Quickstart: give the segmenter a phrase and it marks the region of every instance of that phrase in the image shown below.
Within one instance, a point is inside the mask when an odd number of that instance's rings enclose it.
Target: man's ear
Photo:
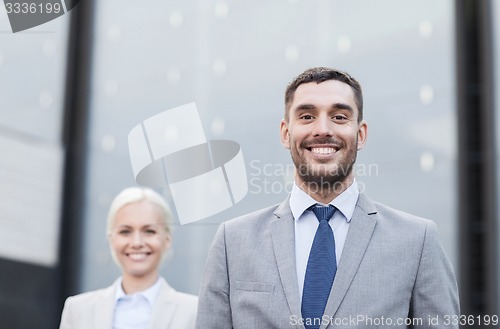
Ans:
[[[285,148],[290,149],[290,140],[289,136],[288,123],[284,120],[286,119],[282,119],[280,126],[280,135],[281,143]]]
[[[357,150],[360,150],[365,146],[368,132],[368,126],[366,122],[364,121],[363,121],[359,124],[358,131]]]

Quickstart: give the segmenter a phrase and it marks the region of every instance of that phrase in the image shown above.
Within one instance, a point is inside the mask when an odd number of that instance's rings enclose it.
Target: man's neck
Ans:
[[[328,204],[338,196],[350,187],[354,181],[354,177],[352,175],[347,177],[344,181],[333,184],[328,184],[320,185],[314,182],[304,182],[300,180],[296,177],[295,182],[297,186],[310,196],[317,201],[324,204]]]

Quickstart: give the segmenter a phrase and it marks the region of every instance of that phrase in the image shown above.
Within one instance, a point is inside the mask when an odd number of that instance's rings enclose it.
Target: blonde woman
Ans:
[[[107,225],[108,240],[113,258],[122,271],[122,275],[110,287],[70,297],[66,300],[61,319],[60,329],[140,329],[183,329],[194,328],[197,305],[197,297],[175,291],[159,274],[160,263],[171,244],[170,222],[171,214],[168,206],[162,197],[151,189],[132,187],[124,190],[115,197],[110,207]]]

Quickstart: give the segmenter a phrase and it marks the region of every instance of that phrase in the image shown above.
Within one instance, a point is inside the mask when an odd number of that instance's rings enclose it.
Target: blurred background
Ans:
[[[284,90],[289,81],[308,67],[327,66],[343,69],[361,81],[365,97],[365,118],[369,125],[368,145],[359,153],[355,172],[362,190],[375,200],[435,221],[459,280],[463,315],[500,314],[498,274],[499,166],[499,102],[500,2],[493,0],[270,0],[266,1],[216,0],[152,1],[86,0],[70,12],[47,23],[19,33],[12,33],[4,5],[0,7],[0,320],[10,328],[57,328],[65,297],[110,285],[120,273],[110,257],[105,231],[107,210],[113,197],[125,187],[136,185],[130,162],[127,137],[132,128],[149,117],[174,107],[195,101],[207,139],[228,139],[240,144],[245,161],[249,186],[248,195],[232,208],[205,219],[184,225],[174,218],[173,247],[161,271],[175,289],[196,295],[209,247],[219,223],[283,200],[289,191],[293,173],[289,153],[279,143],[279,126],[283,113]]]

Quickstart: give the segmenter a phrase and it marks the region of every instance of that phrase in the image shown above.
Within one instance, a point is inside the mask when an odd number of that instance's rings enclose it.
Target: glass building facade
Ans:
[[[164,274],[179,289],[196,293],[207,252],[218,222],[282,201],[291,187],[292,165],[288,151],[279,144],[279,124],[283,114],[284,88],[294,76],[311,66],[333,66],[349,72],[359,80],[364,88],[366,121],[369,125],[368,145],[359,154],[357,172],[358,181],[369,195],[396,208],[435,220],[441,232],[446,250],[456,263],[456,142],[454,95],[454,18],[452,1],[387,1],[373,3],[362,1],[347,2],[323,1],[272,1],[260,6],[225,1],[188,3],[155,2],[131,4],[118,13],[115,9],[122,2],[108,1],[96,3],[91,93],[87,185],[85,202],[82,291],[98,288],[112,281],[118,273],[111,259],[105,233],[105,220],[110,200],[122,188],[135,184],[130,165],[127,135],[135,125],[162,111],[195,101],[207,139],[228,139],[240,143],[247,170],[249,190],[245,199],[228,210],[197,222],[175,227],[173,253],[165,265]]]

